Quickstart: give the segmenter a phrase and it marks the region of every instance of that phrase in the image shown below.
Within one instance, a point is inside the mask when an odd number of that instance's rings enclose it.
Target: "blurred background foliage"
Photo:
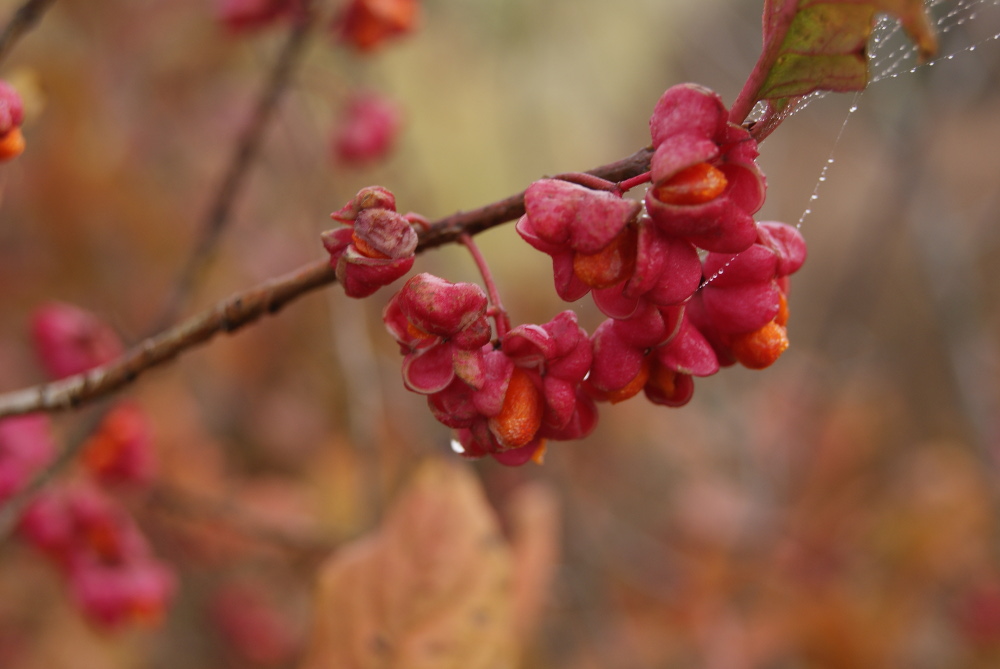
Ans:
[[[599,430],[583,442],[551,445],[545,465],[511,470],[486,461],[475,467],[494,501],[524,481],[539,480],[556,490],[563,512],[562,556],[541,622],[525,644],[524,667],[719,668],[996,667],[1000,662],[1000,519],[997,459],[1000,454],[1000,226],[1000,46],[991,40],[974,51],[871,87],[837,142],[853,95],[828,96],[791,118],[760,147],[771,190],[763,217],[795,223],[802,214],[811,257],[792,284],[789,352],[764,373],[730,369],[699,383],[691,405],[673,411],[636,400],[603,409]],[[350,302],[334,287],[143,377],[126,391],[150,411],[162,470],[153,493],[129,503],[159,553],[181,571],[180,593],[162,628],[105,634],[89,628],[70,607],[50,568],[16,541],[0,545],[0,667],[295,666],[305,632],[318,561],[333,547],[374,527],[397,487],[421,456],[447,453],[449,434],[399,382],[399,357],[379,318],[389,289],[364,302]],[[434,218],[506,197],[543,175],[585,169],[622,158],[648,143],[648,115],[663,89],[682,80],[699,81],[732,101],[758,55],[760,3],[729,0],[426,1],[420,31],[376,55],[359,57],[314,34],[190,311],[323,255],[317,235],[358,188],[377,182],[395,191],[400,207]],[[2,73],[29,99],[26,154],[0,171],[0,391],[44,381],[27,341],[28,314],[46,299],[68,300],[102,315],[132,344],[148,334],[169,296],[285,28],[232,37],[216,23],[209,0],[59,1],[9,58]],[[357,88],[375,89],[400,103],[407,119],[397,152],[383,164],[356,172],[334,166],[328,135],[340,104]],[[504,226],[480,237],[514,322],[542,322],[564,308],[553,293],[549,261]],[[997,7],[983,1],[980,16],[943,34],[943,53],[954,53],[997,32]],[[451,280],[478,280],[468,255],[457,247],[428,252],[416,265]],[[260,632],[241,638],[231,610],[261,609]],[[78,439],[90,409],[57,419],[63,440]],[[814,203],[809,198],[832,149],[836,159]],[[576,304],[589,331],[600,321],[591,304]],[[256,604],[231,604],[233,589]],[[2,0],[0,17],[20,3]]]

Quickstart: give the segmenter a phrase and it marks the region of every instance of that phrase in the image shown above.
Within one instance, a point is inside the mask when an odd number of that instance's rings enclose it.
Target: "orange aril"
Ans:
[[[730,348],[736,360],[746,367],[752,369],[763,369],[774,363],[789,346],[786,328],[774,321],[772,321],[757,330],[737,335],[732,341]]]
[[[355,231],[352,235],[352,241],[358,252],[367,257],[375,259],[387,259],[390,257],[372,248],[361,238],[360,238]]]
[[[680,171],[668,180],[655,186],[654,195],[659,201],[667,204],[684,206],[699,205],[710,201],[722,194],[728,183],[725,174],[719,169],[707,163],[699,163]]]
[[[21,154],[25,148],[25,141],[23,136],[19,127],[14,127],[0,138],[0,162],[12,160]]]
[[[520,368],[515,368],[510,379],[501,411],[489,420],[489,428],[505,450],[524,446],[531,442],[541,425],[544,408],[544,401],[540,392],[529,374]]]
[[[627,226],[603,249],[594,254],[575,253],[573,260],[574,274],[587,285],[598,289],[610,287],[632,276],[635,272],[638,234],[635,227]]]

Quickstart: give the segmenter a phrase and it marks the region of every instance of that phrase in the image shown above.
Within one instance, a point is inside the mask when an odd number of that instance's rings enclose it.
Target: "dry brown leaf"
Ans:
[[[550,487],[540,482],[532,482],[519,487],[505,507],[505,516],[509,521],[515,568],[513,580],[515,621],[518,634],[523,637],[529,635],[537,627],[538,621],[551,590],[550,586],[559,555],[560,511],[557,494]]]
[[[303,669],[502,669],[514,666],[517,650],[513,624],[511,551],[500,535],[497,520],[483,496],[479,483],[469,469],[434,460],[422,465],[391,510],[379,531],[339,551],[321,570],[313,633]]]

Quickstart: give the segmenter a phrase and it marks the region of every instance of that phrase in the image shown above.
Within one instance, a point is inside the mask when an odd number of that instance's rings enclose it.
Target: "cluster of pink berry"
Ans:
[[[470,238],[463,239],[481,266],[489,293],[474,284],[448,282],[425,273],[410,278],[384,309],[384,322],[403,352],[403,381],[409,390],[425,395],[434,417],[456,431],[455,449],[470,457],[489,455],[508,466],[541,459],[547,440],[572,440],[587,435],[597,423],[596,401],[620,402],[642,392],[654,403],[680,407],[692,398],[695,376],[705,377],[737,362],[755,370],[772,364],[787,347],[788,277],[805,262],[806,244],[796,228],[777,222],[756,222],[753,217],[764,202],[766,183],[756,161],[758,146],[745,128],[729,122],[727,109],[716,94],[698,85],[684,84],[670,88],[657,103],[650,122],[654,152],[649,173],[617,185],[585,174],[534,182],[525,193],[525,212],[515,227],[523,239],[552,258],[556,293],[568,302],[590,294],[607,319],[589,337],[571,310],[562,312],[546,324],[510,327],[488,272]],[[404,274],[411,266],[417,238],[385,188],[367,188],[333,218],[354,225],[324,234],[324,241],[349,295],[364,296]],[[644,202],[622,197],[626,191],[649,181]]]
[[[24,512],[18,527],[20,536],[48,556],[66,577],[73,599],[87,618],[102,626],[111,627],[129,622],[154,623],[160,619],[173,592],[176,580],[172,569],[154,556],[147,541],[130,516],[118,502],[86,480],[42,492]]]
[[[368,164],[385,157],[391,152],[401,126],[402,115],[397,105],[374,91],[356,91],[349,96],[334,127],[331,142],[331,153],[337,164],[354,167]],[[330,22],[330,33],[336,41],[360,53],[371,53],[390,41],[414,31],[418,22],[420,6],[418,0],[348,0],[342,4]],[[220,22],[232,33],[241,34],[262,29],[283,20],[301,18],[307,10],[305,0],[216,0],[216,13]]]
[[[49,557],[66,578],[74,600],[89,619],[103,626],[116,626],[130,621],[153,622],[160,617],[173,593],[175,578],[171,568],[157,559],[139,528],[114,493],[141,490],[150,484],[155,472],[152,435],[145,413],[134,403],[122,402],[111,408],[83,446],[81,471],[71,479],[41,490],[26,508],[18,523],[19,536]],[[35,311],[31,331],[39,358],[52,377],[60,378],[91,369],[117,356],[123,347],[114,331],[90,313],[67,304],[51,303]],[[14,495],[55,458],[55,447],[48,417],[36,414],[0,420],[0,503]]]

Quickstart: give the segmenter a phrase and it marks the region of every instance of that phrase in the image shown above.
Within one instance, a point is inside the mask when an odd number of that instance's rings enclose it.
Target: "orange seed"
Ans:
[[[774,363],[789,346],[786,328],[774,321],[772,321],[757,330],[735,336],[730,347],[735,359],[746,367],[752,369],[763,369]]]
[[[544,406],[544,402],[540,392],[527,372],[515,367],[510,380],[501,411],[496,416],[489,418],[489,428],[505,451],[527,445],[534,437],[541,425]]]
[[[631,276],[635,271],[638,236],[637,231],[633,226],[627,226],[603,249],[594,254],[575,253],[573,260],[574,272],[579,279],[589,286],[599,289],[610,287]]]
[[[390,257],[372,248],[354,232],[352,235],[352,241],[359,253],[367,257],[375,259],[387,259]]]
[[[605,393],[604,399],[614,404],[624,401],[636,395],[643,389],[650,377],[650,365],[649,360],[647,357],[643,362],[642,366],[638,374],[625,386],[619,389]]]
[[[21,154],[25,148],[25,141],[23,136],[19,127],[14,127],[0,138],[0,162],[12,160]]]
[[[728,183],[725,174],[717,168],[707,163],[700,163],[680,171],[668,180],[656,186],[654,190],[655,197],[660,201],[667,204],[684,206],[699,205],[710,201],[722,194]]]

